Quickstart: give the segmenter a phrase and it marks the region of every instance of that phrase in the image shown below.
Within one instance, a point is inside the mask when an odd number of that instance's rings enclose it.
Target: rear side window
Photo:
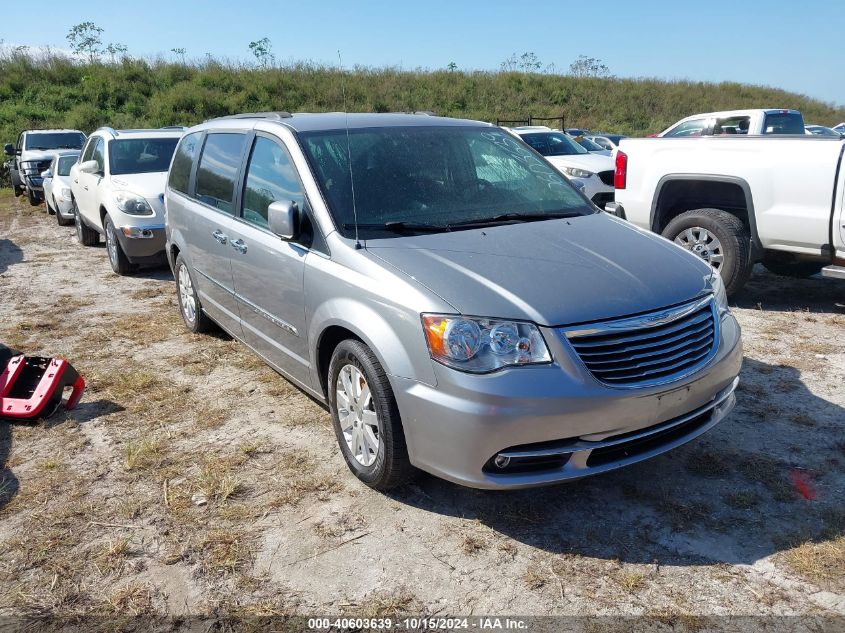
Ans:
[[[279,145],[267,138],[259,136],[255,141],[248,167],[244,191],[243,210],[243,219],[251,223],[264,227],[268,227],[268,206],[274,202],[296,202],[300,209],[304,209],[304,196],[294,167],[287,151]]]
[[[187,194],[193,161],[198,152],[199,143],[202,132],[196,132],[183,137],[176,150],[170,170],[168,183],[171,189]]]
[[[234,214],[233,201],[236,181],[246,138],[244,134],[234,133],[209,133],[206,139],[199,164],[196,179],[196,188],[195,197],[202,202],[230,214]]]
[[[763,131],[764,134],[805,134],[803,116],[799,113],[787,113],[766,114],[765,123]]]

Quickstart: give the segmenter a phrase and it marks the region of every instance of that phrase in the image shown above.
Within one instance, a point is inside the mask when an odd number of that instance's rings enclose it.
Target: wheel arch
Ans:
[[[740,218],[747,226],[751,237],[752,255],[756,259],[762,256],[763,250],[757,229],[753,197],[750,186],[746,180],[740,177],[725,175],[693,174],[667,174],[659,180],[652,200],[649,223],[652,231],[660,234],[673,218],[686,211],[707,207],[718,208]]]

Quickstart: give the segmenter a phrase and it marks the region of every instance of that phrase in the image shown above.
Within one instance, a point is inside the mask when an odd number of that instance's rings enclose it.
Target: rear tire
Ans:
[[[750,277],[753,266],[750,235],[748,230],[739,218],[723,210],[711,208],[703,208],[685,212],[671,220],[662,233],[663,236],[683,246],[709,263],[720,273],[728,295],[732,296],[741,289]],[[722,259],[717,262],[713,253],[708,250],[707,246],[717,243]],[[709,245],[705,242],[708,236],[711,241]],[[703,240],[698,242],[703,235]]]
[[[200,299],[190,271],[182,256],[178,255],[175,262],[175,276],[177,284],[177,300],[184,323],[191,332],[197,334],[209,331],[212,327],[212,321],[203,311]]]
[[[789,253],[767,253],[763,258],[762,263],[765,268],[776,275],[801,279],[809,277],[818,273],[824,268],[825,263],[813,261],[804,261],[797,259]]]
[[[397,404],[385,372],[373,352],[361,341],[348,339],[337,345],[329,365],[327,384],[328,397],[335,433],[345,460],[350,469],[363,483],[377,490],[385,491],[408,482],[416,472],[409,460],[405,437]]]
[[[26,192],[27,198],[31,206],[38,206],[41,201],[40,197],[33,191],[27,188]]]
[[[110,263],[113,271],[117,274],[123,276],[127,275],[133,271],[133,267],[126,255],[115,232],[115,228],[112,221],[107,214],[104,219],[104,223],[105,239],[108,257]]]
[[[95,230],[88,227],[84,222],[79,211],[76,201],[73,201],[73,206],[76,229],[77,239],[79,243],[85,246],[96,246],[99,242],[99,233]]]

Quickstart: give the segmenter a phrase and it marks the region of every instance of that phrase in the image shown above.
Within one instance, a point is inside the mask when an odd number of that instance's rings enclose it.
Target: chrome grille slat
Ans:
[[[707,331],[693,339],[689,340],[685,340],[670,347],[656,349],[629,355],[626,359],[621,359],[617,358],[610,360],[590,360],[591,365],[606,365],[620,363],[626,363],[638,360],[652,358],[656,356],[676,352],[689,347],[694,347],[707,342],[711,342],[707,339],[712,339],[712,331]],[[665,355],[660,357],[665,359]]]
[[[719,325],[713,297],[707,297],[690,303],[644,315],[584,326],[565,327],[563,332],[577,355],[594,377],[608,385],[616,387],[640,387],[669,382],[691,373],[708,362],[718,347]]]
[[[584,335],[583,338],[596,338],[601,335],[601,340],[578,342],[579,347],[598,347],[606,345],[615,345],[619,343],[637,341],[658,337],[664,334],[676,332],[697,323],[702,323],[707,321],[708,314],[696,314],[695,319],[681,323],[675,323],[670,326],[659,326],[652,328],[644,329],[638,333],[627,336],[620,335],[623,332],[631,332],[631,330],[619,330],[620,334],[614,337],[612,332],[599,335]],[[579,339],[570,339],[574,341]]]

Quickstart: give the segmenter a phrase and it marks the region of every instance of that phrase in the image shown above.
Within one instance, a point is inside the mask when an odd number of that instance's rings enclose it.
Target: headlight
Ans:
[[[717,304],[718,311],[720,316],[725,314],[730,311],[726,292],[724,284],[719,273],[715,269],[712,273],[709,281]]]
[[[425,314],[421,317],[431,357],[440,363],[459,370],[474,373],[486,373],[508,366],[551,362],[551,358],[547,346],[538,328],[534,324],[502,320]]]
[[[561,170],[566,174],[573,177],[578,178],[589,178],[593,176],[593,172],[572,167],[562,167]]]
[[[125,213],[133,215],[152,215],[153,211],[147,200],[143,197],[128,191],[120,190],[114,192],[113,197],[118,208]]]

